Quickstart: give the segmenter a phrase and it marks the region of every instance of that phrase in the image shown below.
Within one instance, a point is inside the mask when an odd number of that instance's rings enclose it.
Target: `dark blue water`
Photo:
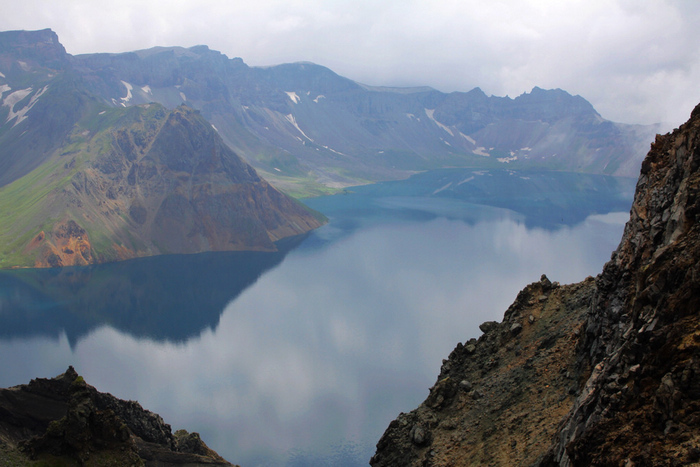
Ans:
[[[125,399],[135,399],[162,416],[174,427],[200,432],[206,443],[230,460],[241,465],[366,465],[383,430],[399,412],[412,410],[425,398],[442,362],[457,343],[479,335],[478,325],[485,320],[498,320],[521,288],[546,273],[552,281],[573,282],[599,272],[618,242],[628,214],[634,182],[630,180],[568,174],[456,170],[425,173],[405,181],[354,188],[344,195],[309,200],[309,204],[329,216],[330,223],[306,237],[288,240],[277,253],[219,253],[151,258],[81,269],[0,271],[0,387],[59,374],[72,364],[95,387]]]

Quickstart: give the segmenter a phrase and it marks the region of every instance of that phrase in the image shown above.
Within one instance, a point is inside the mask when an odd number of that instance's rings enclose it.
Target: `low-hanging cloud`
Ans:
[[[363,0],[258,0],[254,2],[213,0],[191,1],[155,0],[144,2],[128,0],[98,2],[75,0],[29,0],[4,10],[0,30],[54,28],[69,53],[120,52],[162,45],[207,45],[232,57],[240,57],[252,65],[270,65],[295,61],[313,61],[351,79],[373,85],[431,86],[445,92],[467,91],[479,85],[487,94],[516,96],[534,87],[561,88],[587,98],[605,118],[631,123],[669,122],[673,126],[683,122],[700,99],[700,91],[696,84],[700,78],[700,3],[668,0],[651,2],[597,0],[552,2],[543,0],[490,2],[446,0],[431,2],[396,0],[373,1]]]

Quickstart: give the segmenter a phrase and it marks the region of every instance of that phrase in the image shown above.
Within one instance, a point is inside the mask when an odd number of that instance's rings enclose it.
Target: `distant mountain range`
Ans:
[[[316,64],[298,63],[267,67],[249,67],[239,58],[231,59],[206,47],[161,47],[120,54],[68,55],[53,30],[0,32],[0,245],[0,265],[58,265],[91,263],[167,252],[178,253],[225,249],[272,249],[274,240],[319,226],[319,220],[266,183],[257,172],[287,193],[297,197],[330,192],[334,189],[374,181],[402,178],[418,171],[445,167],[530,168],[634,176],[658,127],[620,124],[604,120],[586,100],[563,91],[535,89],[516,98],[486,96],[480,89],[446,94],[430,88],[378,88],[359,84]]]
[[[231,59],[206,47],[161,47],[120,54],[68,55],[51,30],[2,33],[0,70],[7,76],[7,84],[3,84],[3,111],[13,125],[30,115],[37,104],[41,106],[42,93],[52,91],[59,107],[74,105],[65,94],[66,87],[83,90],[105,105],[127,107],[156,101],[170,110],[184,103],[198,110],[217,130],[225,142],[247,161],[293,192],[293,186],[346,186],[361,182],[403,177],[411,172],[446,166],[523,167],[608,174],[636,177],[643,157],[658,129],[656,125],[629,125],[605,121],[585,99],[560,90],[535,89],[516,98],[487,96],[478,88],[468,92],[443,93],[428,87],[412,88],[369,87],[340,76],[324,67],[310,63],[297,63],[268,67],[249,67],[239,58]],[[30,71],[34,78],[12,86],[10,77]],[[37,73],[36,66],[54,72]]]

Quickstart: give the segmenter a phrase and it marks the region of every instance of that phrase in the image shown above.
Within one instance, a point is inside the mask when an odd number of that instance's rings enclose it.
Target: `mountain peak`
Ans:
[[[56,67],[59,65],[65,65],[67,58],[67,54],[65,49],[59,41],[57,34],[52,29],[44,29],[33,31],[20,30],[0,32],[0,56],[11,57],[15,59],[42,62],[43,66]]]

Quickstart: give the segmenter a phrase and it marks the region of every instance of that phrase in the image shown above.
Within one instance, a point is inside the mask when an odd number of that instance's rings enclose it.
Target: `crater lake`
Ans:
[[[71,364],[94,387],[123,399],[138,400],[143,407],[159,414],[175,429],[199,432],[206,443],[229,461],[245,466],[366,466],[383,431],[399,413],[413,410],[428,394],[442,362],[458,343],[480,335],[479,323],[500,319],[521,288],[546,274],[552,282],[571,283],[599,273],[620,240],[632,200],[636,180],[584,174],[498,170],[448,169],[417,174],[409,179],[350,188],[339,194],[304,201],[327,216],[330,223],[306,236],[281,241],[276,253],[245,252],[153,257],[81,268],[0,270],[0,387],[26,383],[32,378],[57,376]]]

